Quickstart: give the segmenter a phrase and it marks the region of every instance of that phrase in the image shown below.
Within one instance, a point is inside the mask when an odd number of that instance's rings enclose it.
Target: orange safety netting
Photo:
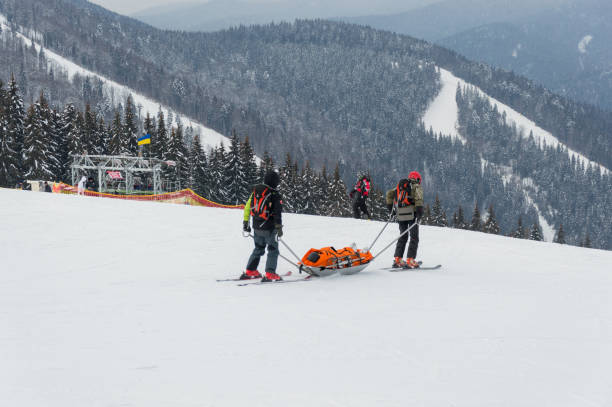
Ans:
[[[138,201],[151,201],[198,206],[237,209],[243,209],[245,205],[224,205],[206,199],[200,196],[190,189],[185,189],[178,191],[152,195],[122,195],[96,192],[88,190],[84,191],[84,195],[89,196]],[[53,183],[53,192],[68,194],[78,194],[78,189],[76,187],[62,183]]]

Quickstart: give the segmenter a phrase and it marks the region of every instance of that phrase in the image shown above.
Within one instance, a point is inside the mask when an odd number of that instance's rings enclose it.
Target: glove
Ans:
[[[415,216],[415,218],[418,222],[423,216],[424,211],[422,206],[417,206],[419,207],[416,207]]]
[[[276,233],[278,237],[282,237],[283,236],[283,232],[282,227],[284,227],[280,224],[276,224],[275,227]]]
[[[249,221],[243,221],[243,231],[246,232],[250,233],[251,232],[251,228],[249,224]]]

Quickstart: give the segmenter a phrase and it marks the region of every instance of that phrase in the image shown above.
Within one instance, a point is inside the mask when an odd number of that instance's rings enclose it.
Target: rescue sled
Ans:
[[[314,276],[323,277],[338,273],[345,275],[355,274],[363,270],[373,259],[372,254],[368,251],[364,251],[350,247],[346,247],[341,249],[336,249],[333,247],[325,247],[321,249],[310,249],[304,256],[298,264],[300,270]]]

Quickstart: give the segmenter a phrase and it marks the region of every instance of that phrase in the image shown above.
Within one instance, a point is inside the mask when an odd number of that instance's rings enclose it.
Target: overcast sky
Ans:
[[[89,0],[90,2],[95,3],[115,12],[122,14],[129,15],[139,11],[159,6],[184,3],[206,3],[211,0]],[[341,7],[352,8],[356,7],[360,8],[367,5],[369,10],[373,10],[377,7],[380,7],[380,12],[383,13],[396,9],[398,11],[407,7],[407,4],[413,5],[418,3],[427,4],[442,0],[328,0],[329,2]],[[269,3],[279,2],[300,5],[309,0],[242,0],[251,3]]]

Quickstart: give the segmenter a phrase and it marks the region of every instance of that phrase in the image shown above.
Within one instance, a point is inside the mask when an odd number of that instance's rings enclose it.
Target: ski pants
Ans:
[[[410,242],[408,247],[407,258],[416,258],[417,254],[418,247],[419,241],[419,225],[417,224],[407,233],[402,236],[397,242],[394,257],[402,257],[408,240],[408,235],[410,235]],[[404,232],[417,221],[415,219],[410,221],[399,221],[400,234]]]
[[[366,205],[366,197],[363,197],[359,195],[354,199],[353,204],[353,210],[354,218],[359,219],[361,218],[361,212],[362,212],[368,217],[366,218],[370,218],[370,215],[368,209]]]
[[[278,243],[276,239],[276,230],[262,230],[254,229],[253,240],[254,238],[255,247],[248,261],[246,269],[256,271],[260,261],[260,257],[265,253],[267,245],[267,255],[265,271],[268,272],[276,273],[277,263],[279,254]]]

